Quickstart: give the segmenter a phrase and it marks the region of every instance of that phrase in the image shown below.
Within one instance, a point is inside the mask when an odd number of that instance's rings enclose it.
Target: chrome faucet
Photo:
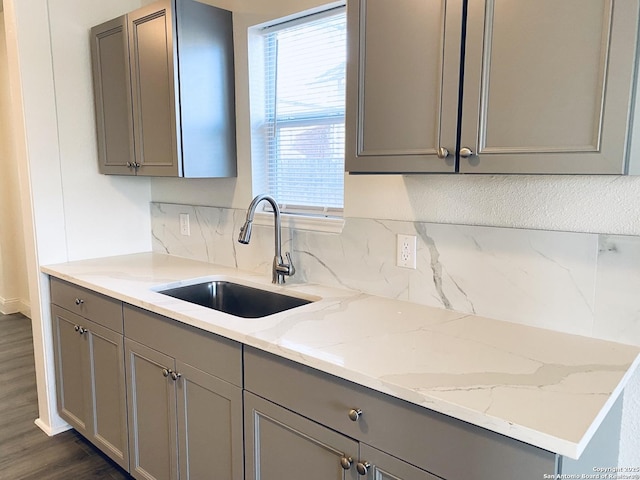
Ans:
[[[265,194],[262,194],[255,197],[249,206],[247,213],[246,220],[239,233],[238,242],[244,244],[249,244],[252,231],[252,224],[257,206],[260,202],[264,200],[270,203],[273,209],[274,215],[275,243],[275,255],[273,260],[272,273],[272,283],[277,284],[285,284],[285,275],[290,276],[294,275],[295,269],[289,252],[285,253],[288,263],[284,262],[281,249],[281,214],[277,203],[273,197]]]

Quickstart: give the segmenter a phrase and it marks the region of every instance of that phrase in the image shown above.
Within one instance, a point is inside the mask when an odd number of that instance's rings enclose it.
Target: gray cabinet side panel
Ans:
[[[117,333],[87,320],[86,325],[88,329],[91,382],[90,386],[92,406],[92,433],[90,439],[106,454],[125,469],[129,469],[125,376],[124,365],[124,342],[122,334]]]
[[[354,480],[358,478],[355,467],[358,457],[358,443],[333,431],[245,391],[245,443],[247,480],[281,480],[293,478],[303,478],[307,480]],[[355,464],[348,470],[341,468],[341,460],[343,456],[351,458]]]
[[[136,479],[178,480],[177,424],[176,411],[175,383],[171,378],[163,376],[163,369],[176,369],[172,358],[125,338],[125,345],[127,372],[127,384],[130,460],[131,473]]]
[[[564,475],[579,475],[575,478],[588,478],[588,475],[593,475],[598,473],[593,470],[597,467],[605,468],[618,466],[619,442],[621,427],[623,396],[620,396],[615,403],[603,421],[601,425],[591,440],[578,460],[574,460],[566,457],[562,457],[561,464],[561,473]],[[621,467],[631,467],[628,465],[621,465]]]
[[[183,177],[236,177],[235,92],[232,16],[232,12],[191,0],[177,1],[176,10],[180,88],[180,120],[182,140]]]
[[[177,361],[177,370],[182,376],[177,382],[177,402],[180,476],[182,480],[195,480],[208,478],[232,480],[243,480],[243,430],[242,407],[242,390],[238,387],[212,376],[181,362]]]

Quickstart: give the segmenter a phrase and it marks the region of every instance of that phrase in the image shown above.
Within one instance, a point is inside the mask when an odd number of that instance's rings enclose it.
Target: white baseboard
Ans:
[[[7,314],[21,313],[30,318],[30,306],[26,302],[22,300],[17,298],[11,299],[6,299],[0,296],[0,314],[9,315]]]
[[[71,429],[72,427],[68,424],[64,423],[59,425],[53,426],[48,425],[39,418],[37,418],[34,422],[36,426],[37,426],[45,433],[49,436],[54,436],[58,434]]]

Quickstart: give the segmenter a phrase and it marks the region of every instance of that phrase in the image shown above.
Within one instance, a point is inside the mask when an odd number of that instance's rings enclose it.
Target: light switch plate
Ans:
[[[187,213],[182,213],[179,215],[180,231],[181,235],[186,236],[190,236],[190,223],[189,214]]]

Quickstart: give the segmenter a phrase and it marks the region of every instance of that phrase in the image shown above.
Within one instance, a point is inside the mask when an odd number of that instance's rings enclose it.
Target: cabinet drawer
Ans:
[[[122,307],[122,303],[117,300],[97,293],[54,277],[50,277],[51,302],[65,309],[117,332],[123,333]]]
[[[242,345],[239,343],[142,309],[125,304],[124,309],[124,328],[126,337],[168,355],[237,386],[242,386]]]
[[[552,453],[472,425],[299,364],[246,346],[244,357],[245,373],[245,389],[338,431],[448,480],[476,478],[514,478],[514,472],[534,472],[536,476],[527,478],[543,478],[544,474],[555,472],[556,455]],[[349,420],[350,409],[361,409],[362,413],[357,421]]]

